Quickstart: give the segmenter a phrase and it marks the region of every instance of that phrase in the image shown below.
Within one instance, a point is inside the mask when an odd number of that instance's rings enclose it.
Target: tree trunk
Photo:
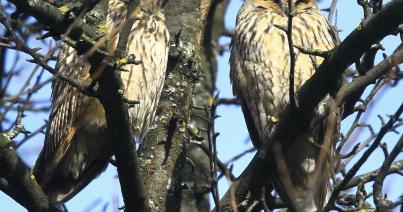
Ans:
[[[138,151],[140,162],[141,170],[144,177],[146,194],[149,200],[149,204],[152,210],[165,211],[179,211],[181,206],[184,175],[182,171],[185,167],[187,154],[186,149],[193,151],[186,147],[190,140],[188,129],[192,106],[195,101],[195,89],[200,77],[204,72],[205,56],[203,45],[206,34],[205,33],[208,26],[208,17],[212,2],[211,0],[168,0],[163,7],[166,19],[166,24],[170,32],[171,38],[171,46],[165,84],[161,97],[155,120],[143,142],[140,146]],[[203,194],[202,202],[207,202],[207,198]],[[208,204],[204,204],[203,208],[208,210]],[[188,202],[188,196],[185,191],[185,198]],[[196,202],[199,202],[198,197],[194,197]]]
[[[208,145],[208,133],[199,131],[198,129],[208,129],[208,123],[202,117],[206,117],[206,112],[198,109],[192,109],[191,119],[189,127],[192,131],[198,132],[197,139],[191,138],[191,142],[187,145],[186,150],[188,162],[186,167],[182,173],[184,188],[182,192],[182,200],[181,211],[186,212],[196,211],[209,211],[209,189],[211,184],[209,176],[210,171],[209,164],[209,157],[206,153],[202,151],[199,145]],[[213,97],[215,89],[215,83],[217,72],[217,62],[219,51],[219,38],[224,28],[224,14],[228,4],[228,0],[214,1],[208,12],[206,31],[204,35],[203,46],[203,51],[201,54],[202,65],[201,70],[201,76],[195,88],[194,104],[200,107],[210,107]]]

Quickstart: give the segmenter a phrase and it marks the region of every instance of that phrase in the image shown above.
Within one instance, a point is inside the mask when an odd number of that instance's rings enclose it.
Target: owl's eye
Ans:
[[[311,1],[309,0],[297,0],[296,3],[296,4],[301,3],[305,3],[307,4]]]

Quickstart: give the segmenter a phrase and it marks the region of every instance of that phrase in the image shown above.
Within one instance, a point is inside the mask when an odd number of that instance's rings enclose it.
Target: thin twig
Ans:
[[[350,189],[356,186],[361,183],[363,184],[374,181],[375,179],[378,175],[380,171],[380,169],[378,169],[368,173],[357,176],[351,179],[348,183],[343,189],[344,190]],[[403,160],[399,160],[391,164],[388,171],[387,172],[388,175],[391,174],[397,173],[398,174],[402,171],[403,167]]]
[[[226,162],[225,163],[225,164],[229,164],[232,163],[241,158],[245,155],[251,153],[255,152],[256,150],[256,148],[254,147],[252,147],[250,148],[246,150],[245,150],[237,155],[236,155],[230,159]]]
[[[325,208],[324,207],[324,211],[329,211],[333,208],[335,200],[339,194],[360,168],[367,160],[368,158],[377,147],[385,135],[393,125],[400,116],[403,111],[403,104],[401,104],[399,108],[396,112],[389,120],[380,130],[378,136],[368,149],[364,152],[362,156],[354,165],[349,171],[344,178],[343,181],[336,185],[336,186],[330,197],[328,202]]]
[[[215,210],[218,212],[220,211],[219,198],[218,188],[217,169],[217,160],[216,139],[219,134],[215,132],[215,120],[218,116],[216,115],[216,111],[219,93],[215,97],[213,102],[210,108],[210,110],[205,110],[207,115],[211,121],[207,122],[208,137],[208,141],[210,160],[210,174],[211,184],[212,194],[215,204]]]
[[[219,98],[217,104],[218,105],[238,105],[240,104],[239,101],[235,98]]]
[[[227,168],[227,163],[223,163],[220,159],[217,158],[217,165],[221,172],[222,173],[226,175],[228,175],[230,180],[234,180],[235,178],[235,177],[231,171],[231,170]],[[198,147],[202,149],[205,154],[209,157],[211,157],[210,153],[209,155],[209,150],[207,146],[202,143],[198,144]],[[210,160],[212,160],[211,158]]]
[[[381,211],[386,209],[390,209],[392,202],[387,200],[386,199],[382,197],[382,189],[384,180],[388,174],[388,170],[389,170],[395,158],[402,152],[403,146],[403,134],[389,155],[385,160],[382,165],[373,185],[373,196],[375,204]]]
[[[292,7],[293,1],[288,1],[288,7],[289,13],[287,14],[288,18],[288,23],[287,30],[286,32],[288,41],[289,49],[290,62],[289,85],[289,93],[290,105],[293,110],[297,110],[297,102],[295,92],[294,82],[295,62],[295,55],[293,42],[292,35],[292,18],[293,20]]]
[[[330,57],[332,50],[327,51],[323,51],[318,49],[313,49],[307,48],[300,46],[296,45],[292,45],[296,48],[302,53],[311,55],[321,57],[326,59]]]
[[[328,15],[328,19],[331,24],[333,21],[334,12],[335,12],[337,4],[337,0],[332,0],[332,2],[329,8],[328,9],[328,13],[329,11]]]

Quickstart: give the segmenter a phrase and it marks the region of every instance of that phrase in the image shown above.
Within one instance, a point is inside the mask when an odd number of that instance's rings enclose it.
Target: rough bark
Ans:
[[[13,146],[11,141],[6,137],[4,135],[0,135],[0,165],[1,169],[0,174],[0,190],[4,192],[12,198],[17,202],[30,211],[59,211],[56,207],[50,203],[38,184],[36,182],[34,177],[28,167],[22,161],[18,156]]]

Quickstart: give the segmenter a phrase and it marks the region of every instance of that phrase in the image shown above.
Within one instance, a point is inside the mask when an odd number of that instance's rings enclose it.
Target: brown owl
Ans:
[[[38,182],[52,202],[64,202],[71,198],[88,184],[107,167],[109,160],[113,153],[112,148],[113,141],[109,139],[106,123],[105,114],[102,104],[95,98],[86,96],[62,80],[56,79],[52,85],[52,108],[46,133],[44,146],[35,165],[34,174]],[[144,136],[154,117],[164,82],[169,46],[169,34],[164,22],[164,16],[159,9],[149,9],[151,5],[140,4],[137,9],[130,15],[134,20],[125,53],[134,55],[142,63],[138,65],[130,64],[123,67],[126,71],[122,71],[121,75],[125,88],[124,94],[127,99],[140,101],[140,103],[129,109],[133,133],[141,140]],[[81,82],[87,82],[91,80],[89,61],[79,62],[80,57],[72,47],[64,44],[59,56],[56,68],[59,72]],[[108,29],[108,46],[111,53],[116,48],[119,29],[125,21],[127,14],[127,6],[124,0],[109,0],[106,24]]]
[[[271,132],[279,120],[281,113],[289,102],[289,89],[290,57],[288,41],[286,32],[288,21],[288,0],[245,0],[238,14],[236,24],[236,31],[232,43],[230,62],[231,66],[230,76],[232,81],[234,94],[240,102],[245,119],[253,144],[259,148],[265,132]],[[304,211],[320,211],[324,201],[330,173],[330,164],[326,162],[320,168],[317,160],[323,138],[324,126],[321,121],[317,126],[313,126],[309,131],[295,138],[289,147],[284,147],[284,156],[290,178],[292,182],[298,208]],[[334,29],[317,7],[315,0],[292,0],[292,8],[291,12],[293,16],[292,35],[294,46],[308,49],[326,51],[334,49],[340,41]],[[295,56],[295,73],[294,78],[296,91],[313,75],[316,69],[323,61],[322,57],[302,53],[298,48],[294,48]],[[284,190],[276,170],[273,170],[273,182],[281,198],[286,199],[289,191]],[[316,183],[312,182],[315,178],[313,173],[318,171],[323,172]]]

